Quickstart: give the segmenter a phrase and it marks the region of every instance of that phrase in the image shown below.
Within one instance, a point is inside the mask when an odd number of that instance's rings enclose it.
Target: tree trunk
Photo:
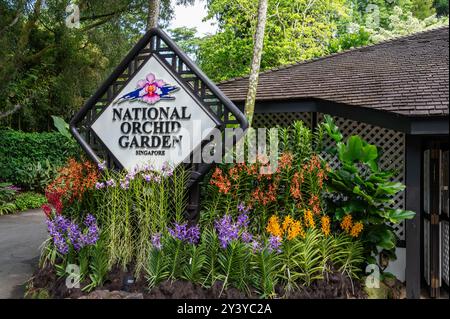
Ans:
[[[249,84],[245,107],[245,114],[249,122],[249,125],[252,126],[253,117],[255,106],[256,97],[258,84],[261,61],[262,56],[264,39],[265,29],[267,18],[268,0],[259,0],[258,11],[258,18],[256,32],[254,42],[253,56],[252,60],[251,71],[249,79]]]
[[[149,0],[149,4],[147,26],[147,30],[149,30],[152,28],[156,28],[158,25],[159,16],[160,12],[160,6],[161,0]]]

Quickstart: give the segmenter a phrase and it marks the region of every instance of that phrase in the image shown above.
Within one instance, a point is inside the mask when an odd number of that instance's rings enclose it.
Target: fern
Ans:
[[[12,213],[16,211],[17,209],[16,205],[13,203],[0,203],[0,216]]]

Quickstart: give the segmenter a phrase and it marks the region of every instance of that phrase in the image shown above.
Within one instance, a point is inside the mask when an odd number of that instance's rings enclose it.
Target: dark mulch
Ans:
[[[167,281],[162,282],[159,286],[152,289],[151,291],[144,294],[144,298],[149,299],[220,299],[243,299],[256,298],[256,296],[249,296],[235,288],[230,288],[226,289],[222,292],[223,283],[218,281],[211,288],[207,289],[187,281],[180,280],[175,282]]]
[[[58,299],[67,298],[80,298],[83,294],[81,288],[68,289],[66,285],[66,278],[59,278],[56,273],[53,266],[49,265],[37,270],[33,276],[31,280],[32,284],[31,288],[32,292],[41,289],[46,289],[51,297]]]
[[[124,284],[129,274],[118,268],[114,268],[109,274],[103,286],[97,289],[113,291],[124,290],[133,293],[143,293],[145,299],[248,299],[259,298],[255,293],[248,295],[234,288],[229,288],[222,291],[222,282],[218,281],[212,287],[208,289],[184,280],[173,281],[164,281],[158,286],[148,291],[146,282],[144,278],[140,279],[129,285]],[[309,286],[289,292],[284,291],[279,288],[277,290],[278,295],[291,299],[334,299],[365,298],[366,296],[359,282],[351,280],[346,276],[336,272],[328,275],[325,280],[316,281]],[[46,289],[52,298],[78,298],[87,294],[79,288],[69,289],[66,287],[65,278],[58,278],[52,266],[49,266],[37,271],[32,279],[32,286],[34,290]],[[84,283],[81,288],[88,284]]]
[[[360,282],[356,280],[353,280],[347,276],[339,272],[335,272],[327,274],[326,279],[314,281],[309,287],[301,287],[297,290],[283,294],[283,292],[277,292],[281,295],[285,295],[289,299],[363,299],[367,297]]]

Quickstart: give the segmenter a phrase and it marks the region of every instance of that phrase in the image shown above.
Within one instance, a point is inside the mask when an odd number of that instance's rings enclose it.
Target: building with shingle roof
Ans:
[[[317,99],[386,111],[407,116],[435,116],[448,115],[449,111],[449,27],[445,27],[394,39],[370,46],[353,49],[320,58],[278,68],[261,73],[257,95],[257,101],[264,101],[306,99]],[[218,84],[220,88],[233,102],[245,102],[248,77],[229,80]]]
[[[402,225],[395,226],[398,239],[397,261],[391,263],[387,270],[396,274],[399,279],[406,281],[408,298],[419,298],[423,289],[427,288],[433,296],[438,296],[443,287],[449,289],[449,210],[448,183],[449,151],[448,139],[449,129],[449,28],[447,26],[407,36],[395,38],[378,44],[353,49],[327,56],[262,72],[259,81],[253,127],[286,126],[297,120],[302,120],[313,129],[325,114],[332,115],[346,137],[357,134],[369,142],[377,145],[381,151],[380,167],[397,170],[398,176],[396,180],[406,184],[406,190],[394,198],[393,207],[416,211],[416,217]],[[225,95],[243,110],[248,86],[248,76],[219,83],[219,87]]]

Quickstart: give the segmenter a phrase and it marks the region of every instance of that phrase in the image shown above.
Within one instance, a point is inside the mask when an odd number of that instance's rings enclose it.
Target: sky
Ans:
[[[205,2],[203,1],[196,0],[195,5],[191,6],[175,6],[175,15],[169,27],[170,28],[183,27],[181,26],[190,27],[196,27],[198,31],[198,35],[202,36],[208,33],[215,33],[216,29],[215,25],[211,25],[212,21],[202,22],[202,21],[207,14],[207,11],[205,7]]]

